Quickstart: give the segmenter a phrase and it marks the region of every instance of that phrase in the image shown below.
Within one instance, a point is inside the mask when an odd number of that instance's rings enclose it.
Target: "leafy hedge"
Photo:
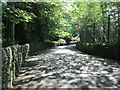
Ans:
[[[4,48],[2,48],[2,86],[3,90],[7,88],[11,88],[13,83],[13,82],[18,74],[20,70],[22,65],[24,64],[25,60],[25,59],[28,55],[29,49],[29,44],[24,44],[26,45],[17,45]]]
[[[118,61],[120,59],[119,54],[119,49],[118,45],[113,45],[107,44],[101,43],[103,44],[93,43],[80,43],[80,42],[76,44],[76,48],[81,51],[89,54],[95,55],[106,58],[115,59]]]

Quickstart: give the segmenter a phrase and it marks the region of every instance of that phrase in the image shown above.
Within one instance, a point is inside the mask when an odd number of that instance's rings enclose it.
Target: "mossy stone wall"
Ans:
[[[29,53],[29,55],[32,55],[37,54],[39,52],[45,49],[50,48],[55,46],[55,44],[50,42],[46,42],[42,43],[33,43],[22,45],[17,45],[11,46],[4,48],[2,48],[1,52],[2,50],[2,89],[5,90],[8,88],[12,88],[13,87],[13,83],[15,79],[18,75],[21,68],[25,63],[25,60]]]
[[[2,49],[2,86],[3,90],[8,88],[12,88],[13,84],[13,80],[14,81],[17,75],[18,75],[22,65],[24,64],[25,60],[25,59],[28,55],[29,49],[29,44],[24,44],[26,45],[18,45],[7,47]]]

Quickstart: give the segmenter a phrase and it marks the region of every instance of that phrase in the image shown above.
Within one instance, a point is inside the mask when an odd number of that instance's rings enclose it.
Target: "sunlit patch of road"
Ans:
[[[28,90],[32,88],[35,88],[39,90],[39,88],[120,88],[120,78],[119,80],[120,75],[119,71],[120,67],[118,64],[111,60],[101,58],[86,54],[80,52],[75,49],[75,45],[68,45],[66,46],[60,46],[53,49],[51,49],[44,51],[38,55],[36,56],[32,56],[30,59],[26,60],[26,66],[22,68],[22,69],[14,84],[15,87],[18,88],[27,88]]]

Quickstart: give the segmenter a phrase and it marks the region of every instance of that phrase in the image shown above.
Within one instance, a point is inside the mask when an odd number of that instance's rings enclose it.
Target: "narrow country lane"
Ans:
[[[120,75],[119,71],[120,69],[120,65],[117,65],[119,64],[113,62],[112,60],[106,59],[101,58],[86,54],[80,52],[75,49],[75,45],[69,45],[67,46],[59,46],[55,48],[46,50],[47,51],[42,51],[41,54],[37,55],[38,56],[33,56],[29,59],[26,60],[27,64],[23,67],[19,75],[15,81],[14,86],[14,87],[19,88],[25,88],[28,90],[32,88],[36,88],[36,90],[39,90],[39,88],[120,88],[120,78],[119,80]]]

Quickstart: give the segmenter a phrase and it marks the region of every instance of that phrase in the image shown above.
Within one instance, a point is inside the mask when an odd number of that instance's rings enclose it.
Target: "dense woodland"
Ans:
[[[120,14],[120,2],[65,2],[62,3],[58,2],[6,2],[8,3],[4,2],[2,4],[2,16],[3,14],[2,30],[3,40],[2,38],[3,47],[4,47],[16,44],[22,44],[36,42],[44,42],[46,41],[66,44],[64,43],[69,43],[78,41],[78,37],[80,37],[80,42],[87,43],[100,43],[119,44],[120,42]]]

